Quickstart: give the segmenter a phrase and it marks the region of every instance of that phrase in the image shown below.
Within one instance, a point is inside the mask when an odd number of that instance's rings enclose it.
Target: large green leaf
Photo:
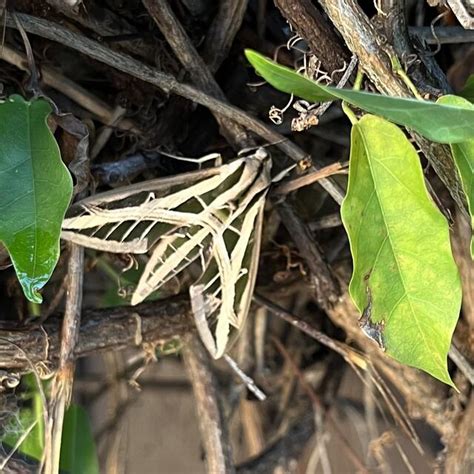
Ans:
[[[0,104],[0,239],[8,250],[26,297],[31,301],[38,303],[42,301],[39,291],[49,279],[59,257],[59,240],[62,221],[72,193],[72,178],[61,160],[59,148],[47,124],[47,118],[52,109],[44,99],[27,101],[15,94]]]
[[[470,101],[471,103],[474,102],[474,74],[471,74],[468,78],[465,84],[463,89],[459,92],[459,96],[461,96]]]
[[[474,229],[474,139],[471,139],[464,142],[453,144],[451,144],[452,153],[457,166],[468,205],[469,210],[471,217],[471,228]],[[474,111],[474,105],[464,98],[451,95],[447,95],[438,99],[438,103],[457,105],[461,105],[472,108]],[[471,239],[471,256],[474,257],[474,235]],[[472,125],[474,128],[474,123]]]
[[[73,404],[66,411],[63,428],[60,461],[60,468],[71,474],[99,474],[99,467],[95,443],[93,437],[87,413],[80,406]]]
[[[387,353],[402,363],[422,369],[447,384],[452,384],[447,368],[447,356],[452,335],[459,315],[461,300],[460,278],[451,252],[448,224],[431,199],[426,189],[421,166],[416,151],[399,128],[379,117],[367,115],[353,126],[348,189],[341,211],[344,224],[349,236],[354,265],[350,293],[358,309],[364,312],[360,322],[362,329],[384,347]]]
[[[271,60],[251,50],[246,50],[246,57],[258,73],[274,87],[286,93],[292,93],[297,96],[312,102],[319,102],[340,99],[369,112],[386,118],[391,121],[414,130],[434,141],[442,143],[454,143],[461,142],[474,137],[474,110],[463,105],[443,104],[406,98],[399,98],[370,93],[320,85],[298,73]]]

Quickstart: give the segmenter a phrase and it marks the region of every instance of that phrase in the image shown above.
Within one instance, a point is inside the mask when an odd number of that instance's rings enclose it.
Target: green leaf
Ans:
[[[468,78],[465,84],[463,89],[460,91],[458,95],[466,99],[472,103],[474,102],[474,74],[471,74]]]
[[[459,315],[461,300],[461,287],[459,275],[451,251],[448,224],[431,199],[425,187],[423,173],[416,150],[398,127],[376,116],[366,115],[353,126],[348,191],[340,212],[349,237],[354,266],[350,289],[350,293],[359,311],[365,311],[359,323],[367,334],[384,346],[386,352],[400,362],[423,370],[445,383],[453,385],[447,370],[447,356],[452,335]]]
[[[466,199],[468,204],[468,208],[471,216],[471,227],[474,231],[474,139],[471,139],[464,142],[453,144],[451,144],[451,149],[461,180]],[[447,95],[438,99],[438,103],[457,105],[461,105],[472,108],[474,111],[474,105],[464,98],[451,95]],[[474,257],[474,236],[471,237],[471,257]]]
[[[317,102],[341,99],[368,112],[384,117],[391,121],[414,130],[433,141],[444,143],[454,143],[461,142],[474,137],[474,110],[462,105],[450,105],[405,98],[399,98],[370,93],[320,85],[304,76],[265,57],[254,51],[246,50],[247,59],[261,76],[277,89],[287,93],[292,93],[299,97],[312,102]]]
[[[95,443],[93,438],[88,416],[84,409],[77,405],[73,404],[68,409],[65,414],[62,437],[61,453],[60,458],[60,468],[71,474],[99,474],[99,466]]]
[[[26,296],[32,302],[41,303],[42,299],[39,291],[50,278],[59,257],[59,241],[62,221],[72,194],[72,178],[61,160],[59,148],[47,124],[47,118],[52,108],[43,98],[28,102],[16,94],[0,104],[0,238],[9,252],[19,280]]]

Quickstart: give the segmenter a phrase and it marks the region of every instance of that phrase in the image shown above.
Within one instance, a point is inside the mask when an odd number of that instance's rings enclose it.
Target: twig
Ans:
[[[317,230],[329,228],[337,227],[342,225],[342,221],[339,213],[334,213],[322,217],[315,221],[309,222],[308,226],[312,231]],[[331,261],[330,257],[328,260]]]
[[[98,34],[102,38],[107,38],[107,36],[114,36],[129,35],[133,38],[137,33],[136,29],[123,18],[118,16],[110,10],[101,6],[96,2],[88,3],[86,10],[82,4],[77,8],[72,8],[63,0],[45,0],[53,7],[67,17]],[[129,52],[141,57],[154,58],[154,46],[143,42],[144,41],[121,41],[121,46]],[[75,3],[83,3],[81,1]]]
[[[335,26],[341,34],[351,52],[357,55],[360,65],[379,91],[387,95],[410,98],[411,94],[406,85],[400,80],[392,69],[391,58],[395,58],[395,50],[382,38],[380,33],[376,30],[355,0],[318,0]],[[467,207],[459,178],[448,147],[444,145],[432,143],[416,134],[412,134],[437,174],[446,186],[461,211],[467,215]]]
[[[302,38],[307,41],[311,51],[321,62],[325,69],[331,72],[340,69],[349,59],[349,55],[347,51],[341,44],[340,40],[324,18],[320,12],[310,0],[275,0],[275,4],[280,11]]]
[[[178,82],[173,76],[163,73],[140,62],[126,55],[113,51],[97,42],[89,39],[77,33],[72,32],[61,26],[49,21],[24,14],[16,14],[21,21],[23,27],[26,31],[63,44],[101,62],[132,76],[156,86],[166,93],[174,93],[207,107],[211,110],[229,118],[259,135],[270,143],[274,143],[285,153],[295,161],[300,161],[308,158],[308,154],[293,143],[266,125],[235,106],[230,105],[204,93],[192,86]],[[337,186],[326,178],[318,181],[337,202],[341,204],[344,194]],[[6,23],[8,27],[16,28],[15,22],[8,13]]]
[[[315,241],[308,227],[295,212],[292,207],[288,202],[283,202],[278,205],[278,211],[284,225],[287,229],[290,235],[311,272],[311,280],[314,286],[316,301],[325,309],[330,308],[338,299],[341,293],[339,284],[325,260]]]
[[[207,66],[198,53],[186,32],[174,14],[167,0],[142,0],[143,3],[183,66],[190,74],[192,81],[204,92],[219,99],[224,102],[228,101]],[[224,134],[236,148],[243,148],[248,145],[248,140],[246,130],[240,125],[235,123],[226,117],[219,114],[215,114],[217,120],[223,129]]]
[[[272,190],[272,194],[279,195],[285,195],[296,190],[314,183],[324,178],[337,174],[346,174],[349,162],[342,162],[344,163],[337,162],[313,172],[311,172],[303,176],[289,180],[278,186]]]
[[[474,30],[470,29],[465,29],[460,26],[443,27],[442,26],[434,28],[437,37],[434,37],[431,27],[408,27],[408,31],[411,36],[415,36],[427,44],[431,45],[440,44],[447,44],[470,43],[474,42]]]
[[[229,355],[225,354],[224,358],[228,364],[231,368],[244,383],[250,392],[252,392],[258,400],[263,401],[267,398],[266,394],[258,387],[253,379],[247,375],[243,371],[238,365],[235,360],[230,357]]]
[[[183,351],[183,359],[192,385],[195,398],[201,438],[206,453],[207,469],[210,474],[225,474],[235,472],[232,461],[231,448],[226,426],[219,400],[219,394],[216,381],[210,365],[209,356],[199,339],[194,336],[187,336]]]
[[[319,342],[321,344],[327,347],[342,356],[344,359],[348,359],[348,352],[343,348],[341,344],[327,336],[327,335],[319,331],[309,324],[288,311],[273,303],[262,295],[254,294],[253,299],[256,303],[267,308],[270,312],[284,320],[290,324]]]
[[[88,91],[69,79],[53,68],[48,66],[41,66],[41,78],[44,84],[57,90],[68,97],[93,114],[104,124],[109,124],[113,117],[113,110],[109,105],[93,95]],[[0,58],[24,71],[29,71],[26,56],[13,49],[7,45],[3,45],[0,49]],[[117,128],[124,130],[129,130],[135,133],[141,132],[132,120],[126,119],[121,119],[116,125]]]
[[[425,54],[421,48],[417,51],[413,46],[410,38],[406,20],[406,4],[405,0],[379,0],[380,11],[382,12],[379,16],[384,28],[384,32],[388,41],[393,47],[398,56],[403,62],[407,62],[411,58],[417,59],[418,55],[421,60],[415,60],[410,70],[413,81],[423,93],[427,92],[436,96],[440,95],[440,89],[450,91],[450,86],[445,75],[431,54]]]
[[[469,380],[470,384],[474,386],[474,368],[453,343],[449,350],[449,357],[456,365],[465,377]]]
[[[210,70],[215,73],[219,68],[223,61],[227,56],[235,36],[240,28],[242,23],[247,6],[249,0],[221,0],[219,3],[218,11],[207,33],[203,48],[203,60],[207,63]]]
[[[126,112],[126,109],[125,109],[119,105],[115,107],[109,122],[105,124],[106,126],[101,130],[96,139],[92,148],[90,155],[91,160],[95,159],[99,154],[110,138],[113,131],[113,127],[117,125],[122,119]]]
[[[102,309],[91,309],[83,311],[79,335],[79,340],[74,353],[76,358],[82,357],[108,350],[119,350],[128,347],[136,347],[135,341],[136,333],[136,319],[134,315],[139,315],[142,323],[142,334],[144,343],[166,344],[194,330],[194,326],[190,312],[189,301],[182,297],[175,297],[159,301],[141,304],[134,307],[118,307]],[[14,369],[26,372],[31,370],[29,359],[33,365],[44,369],[58,364],[60,348],[60,330],[62,319],[61,315],[51,315],[43,326],[30,325],[19,330],[0,330],[0,369]],[[24,352],[20,351],[17,347],[22,347]]]
[[[43,471],[46,474],[56,474],[59,470],[59,462],[64,415],[71,399],[75,365],[75,357],[74,353],[79,336],[82,301],[82,292],[84,265],[84,249],[71,243],[68,270],[68,283],[65,312],[62,328],[58,368],[52,383],[49,405],[49,416],[45,428],[45,459]]]
[[[315,414],[317,411],[322,412],[324,409],[323,405],[311,386],[305,378],[300,369],[282,343],[276,338],[272,338],[272,339],[278,350],[293,369],[303,390],[311,401]],[[356,452],[354,451],[332,416],[329,410],[325,410],[327,411],[322,415],[329,421],[339,437],[347,455],[359,473],[363,473],[368,474],[368,470]],[[322,437],[323,433],[317,426],[318,434]]]
[[[472,3],[466,1],[460,0],[447,0],[447,3],[459,22],[464,28],[469,29],[474,29],[474,18],[472,14]]]

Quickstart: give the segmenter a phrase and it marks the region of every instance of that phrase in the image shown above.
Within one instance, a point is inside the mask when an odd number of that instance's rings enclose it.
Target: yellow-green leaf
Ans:
[[[381,116],[395,123],[405,126],[418,132],[431,140],[442,143],[454,143],[461,142],[474,137],[474,110],[463,105],[439,104],[428,101],[394,97],[346,89],[324,86],[251,50],[246,50],[247,59],[261,76],[277,89],[287,93],[291,93],[308,101],[317,102],[341,99],[368,112]]]
[[[344,224],[349,236],[354,265],[350,293],[357,307],[363,314],[360,323],[363,330],[383,347],[387,353],[400,362],[423,370],[447,384],[453,385],[447,370],[447,356],[453,332],[459,315],[461,300],[461,286],[457,268],[451,252],[448,223],[436,207],[426,190],[421,166],[416,151],[399,128],[379,117],[367,115],[353,126],[348,190],[341,211]]]
[[[50,104],[42,99],[26,101],[17,94],[0,103],[0,238],[9,253],[26,297],[31,301],[39,304],[42,300],[39,291],[50,278],[59,257],[59,241],[62,221],[72,194],[72,179],[67,169],[61,160],[59,148],[46,122],[51,110]]]
[[[464,142],[451,144],[451,149],[461,180],[466,199],[468,204],[468,208],[471,216],[471,227],[474,231],[474,139],[471,139]],[[438,99],[438,103],[456,105],[460,105],[474,109],[474,104],[472,104],[466,99],[451,95],[447,95]],[[471,239],[471,257],[474,257],[474,235]],[[471,126],[474,127],[474,121]]]

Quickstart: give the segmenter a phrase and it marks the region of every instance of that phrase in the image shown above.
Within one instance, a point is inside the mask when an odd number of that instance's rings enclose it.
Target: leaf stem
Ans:
[[[41,316],[41,308],[40,304],[29,301],[28,304],[31,315],[37,317]]]
[[[362,68],[359,67],[357,71],[357,72],[355,80],[353,87],[353,90],[359,91],[361,88],[363,78],[364,74]]]
[[[401,78],[404,83],[413,94],[418,100],[424,100],[411,80],[401,65],[399,60],[397,56],[393,55],[390,59],[391,59],[391,63],[393,71]]]
[[[349,104],[344,101],[341,104],[342,108],[344,112],[347,116],[353,125],[355,125],[358,121],[358,120],[355,114],[350,107]]]

